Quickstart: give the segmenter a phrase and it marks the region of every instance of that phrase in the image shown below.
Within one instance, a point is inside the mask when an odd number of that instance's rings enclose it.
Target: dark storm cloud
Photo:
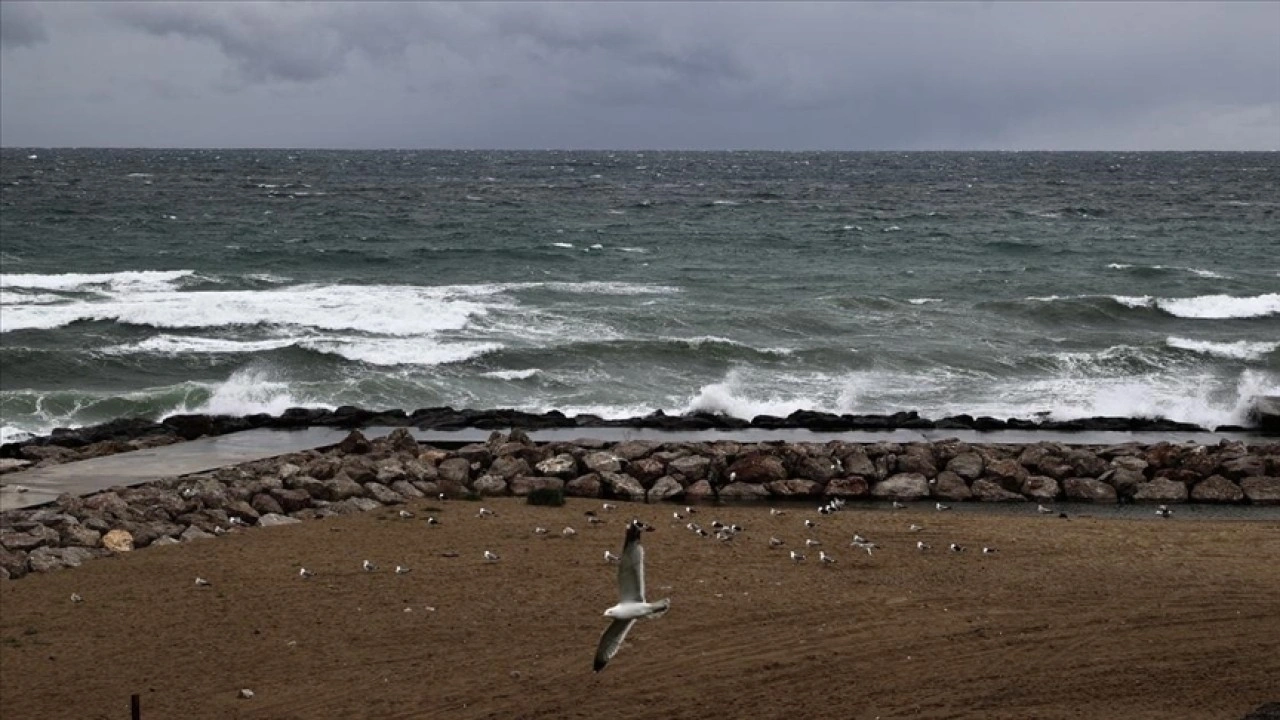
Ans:
[[[31,6],[5,2],[3,97],[0,138],[5,144],[319,145],[348,147],[881,148],[1251,148],[1280,148],[1280,44],[1273,41],[1280,5],[1240,3],[936,3],[361,3],[212,3],[54,4],[43,6],[45,33]]]
[[[34,45],[47,39],[41,15],[35,4],[8,2],[0,4],[0,47],[16,47]]]

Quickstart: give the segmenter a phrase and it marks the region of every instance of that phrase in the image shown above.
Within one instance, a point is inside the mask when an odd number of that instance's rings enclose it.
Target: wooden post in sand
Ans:
[[[140,694],[131,694],[131,720],[141,720],[140,699]]]

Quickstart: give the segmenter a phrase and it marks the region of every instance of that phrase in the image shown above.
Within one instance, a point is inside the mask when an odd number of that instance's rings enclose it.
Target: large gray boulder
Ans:
[[[822,495],[827,497],[848,498],[859,498],[868,496],[871,490],[865,478],[859,476],[833,477],[822,488]]]
[[[678,473],[690,481],[694,481],[706,478],[711,462],[708,458],[697,455],[691,455],[672,460],[668,465],[668,471]]]
[[[778,458],[762,453],[751,453],[739,459],[730,465],[720,482],[741,482],[763,484],[787,479],[788,475],[786,468]]]
[[[1040,475],[1032,475],[1025,481],[1021,489],[1021,494],[1029,498],[1040,501],[1051,501],[1057,499],[1060,493],[1059,483],[1051,477]]]
[[[656,480],[648,491],[647,497],[650,502],[656,502],[680,497],[684,492],[684,487],[673,476],[665,475]]]
[[[1158,478],[1149,482],[1138,484],[1133,496],[1134,501],[1144,501],[1168,503],[1186,502],[1188,495],[1188,490],[1184,483],[1163,478]]]
[[[482,496],[498,496],[507,494],[508,489],[507,482],[500,477],[493,475],[485,474],[474,481],[473,488],[474,492]]]
[[[1244,500],[1245,495],[1241,487],[1221,475],[1214,475],[1195,484],[1191,490],[1191,498],[1197,502],[1216,503],[1237,503]]]
[[[974,500],[982,502],[1013,502],[1026,501],[1025,497],[1018,493],[1006,490],[1003,485],[994,480],[982,478],[973,482],[971,489]]]
[[[633,500],[643,500],[646,495],[646,491],[640,482],[627,474],[612,472],[602,472],[601,478],[608,495],[612,497]]]
[[[1265,505],[1280,504],[1280,478],[1263,476],[1246,477],[1240,484],[1241,489],[1251,503]]]
[[[606,473],[616,473],[620,471],[622,466],[620,459],[610,452],[604,451],[598,451],[585,454],[582,458],[582,465],[590,471],[603,474]]]
[[[1064,496],[1069,500],[1092,502],[1116,503],[1117,495],[1115,488],[1105,482],[1092,478],[1068,478],[1063,481]]]
[[[971,482],[981,477],[985,467],[982,456],[975,452],[963,452],[952,458],[946,465],[946,469],[967,482]]]
[[[567,482],[565,488],[565,495],[573,497],[597,498],[601,496],[602,485],[601,477],[598,473],[589,473],[573,479]]]
[[[972,492],[962,476],[951,470],[944,470],[938,474],[933,489],[933,495],[941,500],[952,501],[964,501],[972,498]],[[976,453],[970,453],[976,457]]]
[[[899,473],[891,476],[872,486],[871,493],[872,497],[901,500],[915,500],[929,496],[930,492],[928,480],[924,475],[917,473]]]
[[[577,476],[577,461],[572,454],[560,453],[551,458],[542,461],[536,464],[535,468],[541,476],[552,476],[564,479],[570,479]]]

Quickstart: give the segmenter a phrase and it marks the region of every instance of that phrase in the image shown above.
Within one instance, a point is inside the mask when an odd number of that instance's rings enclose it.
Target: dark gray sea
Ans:
[[[1157,416],[1212,426],[1243,422],[1249,396],[1280,392],[1280,153],[1011,153],[501,152],[242,150],[56,150],[7,148],[0,161],[0,440],[125,416],[160,418],[177,412],[275,413],[291,406],[511,408],[622,416],[704,410],[744,417],[806,409],[865,414],[915,410],[930,418],[960,413],[1006,417]]]

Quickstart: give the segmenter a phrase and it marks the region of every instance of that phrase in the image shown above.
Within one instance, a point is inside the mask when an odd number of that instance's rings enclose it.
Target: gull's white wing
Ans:
[[[641,529],[633,524],[628,526],[624,546],[621,553],[618,571],[618,581],[620,598],[620,602],[645,602],[644,559],[644,551],[640,541]]]
[[[614,620],[601,636],[594,661],[594,672],[600,672],[618,651],[624,639],[635,620]]]

